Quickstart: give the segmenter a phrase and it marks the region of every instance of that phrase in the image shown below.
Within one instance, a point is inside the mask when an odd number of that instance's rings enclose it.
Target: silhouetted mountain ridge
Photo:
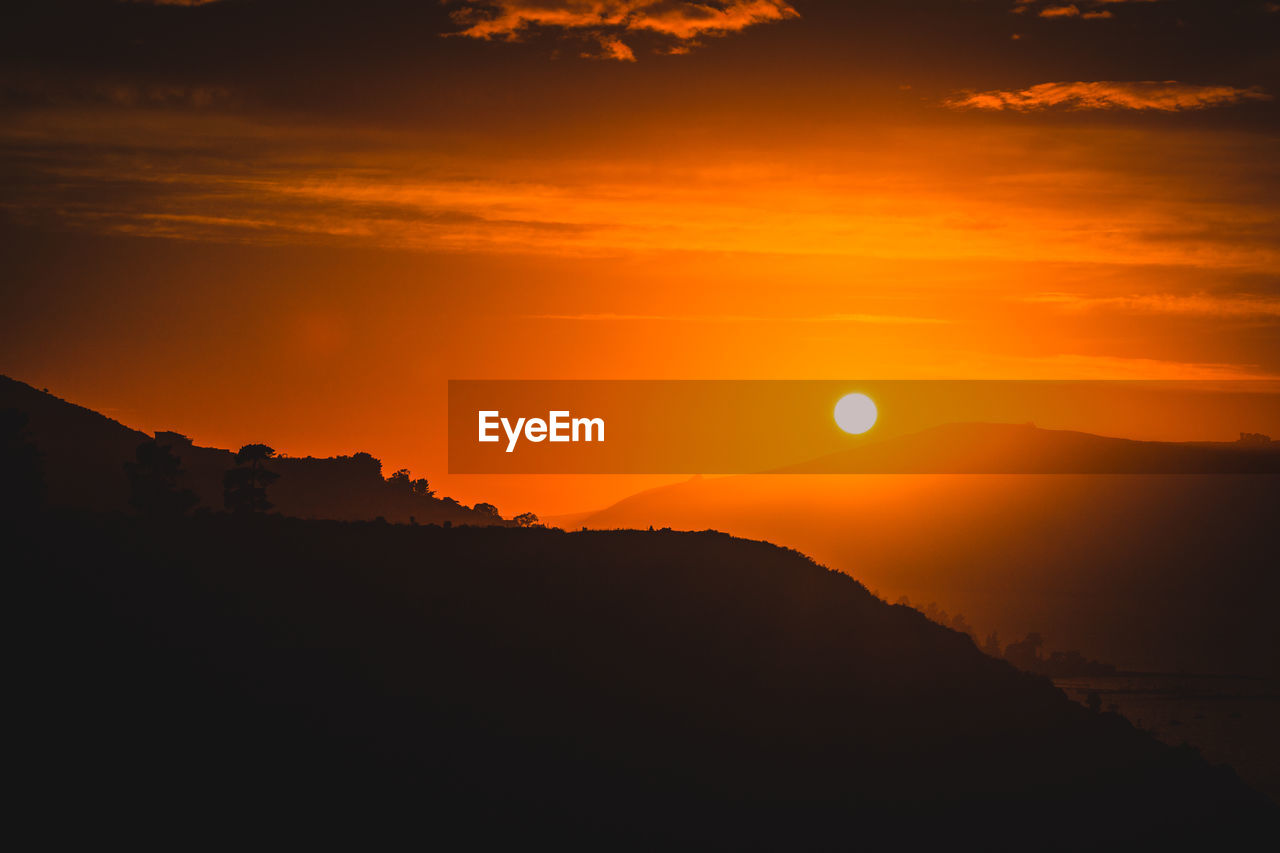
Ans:
[[[41,455],[46,497],[50,505],[99,511],[128,510],[129,487],[124,470],[125,463],[133,460],[139,444],[153,438],[105,416],[7,377],[0,376],[0,409],[14,409],[28,416],[27,431]],[[506,522],[448,499],[411,495],[384,479],[381,461],[366,452],[326,458],[275,457],[268,466],[281,476],[270,488],[270,499],[278,512],[298,517],[346,520],[372,520],[378,517],[397,522],[440,523],[501,524]],[[179,433],[164,432],[156,434],[157,442],[170,447],[180,460],[183,471],[176,486],[193,491],[202,507],[223,508],[223,474],[235,465],[232,450],[197,446]]]
[[[794,547],[832,567],[847,571],[891,600],[905,596],[963,614],[982,636],[996,628],[1007,641],[1041,631],[1054,649],[1079,649],[1085,656],[1136,671],[1199,672],[1280,677],[1275,601],[1280,598],[1280,541],[1274,523],[1280,515],[1280,477],[1274,474],[1184,475],[991,474],[830,476],[770,475],[697,478],[635,494],[603,510],[547,522],[596,529],[664,527],[687,530],[714,529]]]
[[[871,442],[773,472],[797,474],[828,473],[1055,474],[1217,474],[1280,473],[1280,442],[1248,441],[1224,442],[1158,442],[1102,436],[1077,431],[1042,429],[1031,424],[976,423],[948,423],[916,433]]]

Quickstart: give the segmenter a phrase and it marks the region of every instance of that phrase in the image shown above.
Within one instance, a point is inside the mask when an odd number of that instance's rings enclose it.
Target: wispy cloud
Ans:
[[[491,2],[461,0],[452,17],[462,29],[455,35],[484,39],[520,40],[539,31],[559,31],[580,35],[599,49],[589,55],[626,61],[634,61],[634,52],[620,37],[626,33],[654,33],[668,42],[662,53],[684,53],[701,38],[725,36],[755,25],[800,17],[793,6],[784,0],[711,0],[707,2],[681,2],[645,0],[498,0]]]
[[[1037,0],[1015,0],[1011,11],[1016,14],[1022,14],[1038,6],[1037,16],[1048,19],[1078,18],[1089,19],[1107,19],[1115,16],[1103,7],[1111,5],[1162,2],[1164,0],[1081,0],[1071,3]]]
[[[1280,320],[1280,297],[1261,295],[1221,295],[1205,293],[1181,294],[1156,294],[1125,296],[1091,296],[1069,293],[1042,293],[1027,297],[1025,301],[1057,305],[1069,310],[1108,309],[1135,312],[1220,318]]]
[[[944,369],[933,364],[930,371],[922,371],[919,377],[932,379],[988,377],[1006,379],[1056,380],[1190,381],[1251,382],[1265,381],[1276,383],[1280,375],[1264,366],[1254,363],[1199,361],[1119,356],[1101,353],[1062,352],[1039,355],[1024,355],[954,350],[946,352]],[[918,378],[911,374],[905,374],[900,378]],[[1280,391],[1280,385],[1272,385],[1272,391]],[[1207,384],[1203,390],[1211,390]]]
[[[594,257],[647,252],[718,252],[842,258],[1094,263],[1249,270],[1272,274],[1280,268],[1272,170],[1258,167],[1267,141],[1187,130],[1153,148],[1147,132],[1047,130],[1033,127],[958,133],[940,153],[929,136],[906,127],[885,144],[828,153],[809,148],[787,157],[747,153],[709,158],[700,150],[672,153],[656,183],[650,158],[642,151],[616,150],[587,159],[557,154],[486,161],[483,166],[454,142],[408,133],[333,134],[321,128],[257,122],[208,110],[170,107],[93,108],[20,112],[0,132],[0,178],[7,186],[0,215],[31,224],[191,240],[258,244],[319,243],[447,252],[541,253]],[[858,305],[868,313],[907,314],[886,306]]]
[[[1146,358],[1134,358],[1099,355],[1061,354],[1050,356],[1008,360],[1014,376],[1018,375],[1018,363],[1027,375],[1039,379],[1054,379],[1161,380],[1181,381],[1192,380],[1248,381],[1259,380],[1274,380],[1280,377],[1255,364],[1244,364],[1209,362],[1185,362]]]
[[[1086,82],[1044,82],[1018,91],[995,90],[982,92],[961,92],[946,100],[945,105],[958,109],[1014,110],[1024,111],[1058,107],[1070,109],[1122,109],[1163,111],[1168,112],[1199,109],[1251,101],[1270,100],[1271,96],[1258,87],[1244,88],[1226,85],[1197,85],[1171,81],[1149,81],[1127,82],[1108,81]]]
[[[626,321],[690,323],[839,323],[885,325],[942,324],[949,321],[935,318],[857,313],[804,316],[778,316],[723,314],[687,315],[606,313],[574,313],[570,314],[544,314],[526,315],[526,319],[568,321],[601,322]]]
[[[163,108],[186,107],[194,108],[225,107],[232,101],[232,93],[224,87],[177,84],[154,81],[146,83],[76,78],[53,80],[17,75],[0,76],[0,104],[9,105],[21,104],[44,106],[90,106],[103,105],[127,108]]]

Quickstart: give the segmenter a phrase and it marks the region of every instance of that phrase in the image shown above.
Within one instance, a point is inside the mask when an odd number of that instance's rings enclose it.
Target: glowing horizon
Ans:
[[[114,3],[81,18],[43,10],[7,44],[0,163],[8,180],[5,202],[4,372],[144,429],[175,429],[217,447],[267,439],[289,454],[325,456],[367,449],[393,469],[407,466],[463,500],[560,509],[598,505],[644,483],[498,481],[446,475],[444,394],[448,379],[899,378],[1258,380],[1280,378],[1280,176],[1273,157],[1280,81],[1273,69],[1280,15],[1260,4],[1107,3],[1060,15],[1044,4],[991,3],[867,6],[815,2],[394,4],[307,11],[304,38],[291,4],[210,2]],[[233,64],[222,47],[233,36],[242,49]]]

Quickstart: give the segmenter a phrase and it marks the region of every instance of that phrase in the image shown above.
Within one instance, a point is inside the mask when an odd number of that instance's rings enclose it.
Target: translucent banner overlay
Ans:
[[[1280,381],[1107,381],[829,380],[536,381],[454,380],[449,382],[449,470],[451,474],[631,474],[860,473],[1075,474],[1280,474]]]

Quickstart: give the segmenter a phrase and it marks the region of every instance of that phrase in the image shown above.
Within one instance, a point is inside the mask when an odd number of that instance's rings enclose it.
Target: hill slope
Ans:
[[[1276,826],[1276,809],[1188,751],[1166,748],[1114,715],[1089,713],[1043,681],[981,654],[966,637],[876,599],[857,583],[778,547],[711,534],[407,527],[213,515],[159,527],[133,518],[37,515],[10,534],[11,570],[27,615],[19,627],[35,640],[18,674],[20,723],[37,755],[17,769],[55,810],[106,836],[157,833],[180,844],[209,833],[277,832],[292,841],[354,828],[363,840],[393,827],[412,843],[519,844],[815,849],[857,846],[888,838],[995,850],[1208,841],[1225,848]]]
[[[1280,597],[1280,540],[1274,525],[1280,514],[1280,477],[1271,475],[956,475],[768,475],[697,479],[640,493],[604,510],[573,519],[573,528],[666,527],[690,530],[711,528],[794,547],[834,568],[847,571],[892,601],[903,595],[919,603],[935,602],[951,613],[961,612],[983,635],[996,628],[1007,643],[1033,631],[1042,633],[1052,648],[1072,648],[1130,670],[1280,676],[1280,632],[1273,603]]]
[[[101,511],[128,510],[129,487],[124,470],[125,462],[134,460],[138,444],[153,438],[105,416],[0,375],[0,410],[13,409],[29,418],[28,435],[40,453],[46,497],[53,506]],[[298,517],[369,521],[381,516],[391,521],[429,523],[499,524],[503,522],[450,500],[412,495],[392,487],[382,475],[381,462],[365,452],[349,456],[330,458],[276,458],[268,466],[282,476],[270,489],[269,498],[279,512]],[[183,470],[178,485],[194,492],[204,507],[222,509],[222,474],[235,465],[231,450],[196,446],[181,436],[171,433],[161,440],[180,458]]]

